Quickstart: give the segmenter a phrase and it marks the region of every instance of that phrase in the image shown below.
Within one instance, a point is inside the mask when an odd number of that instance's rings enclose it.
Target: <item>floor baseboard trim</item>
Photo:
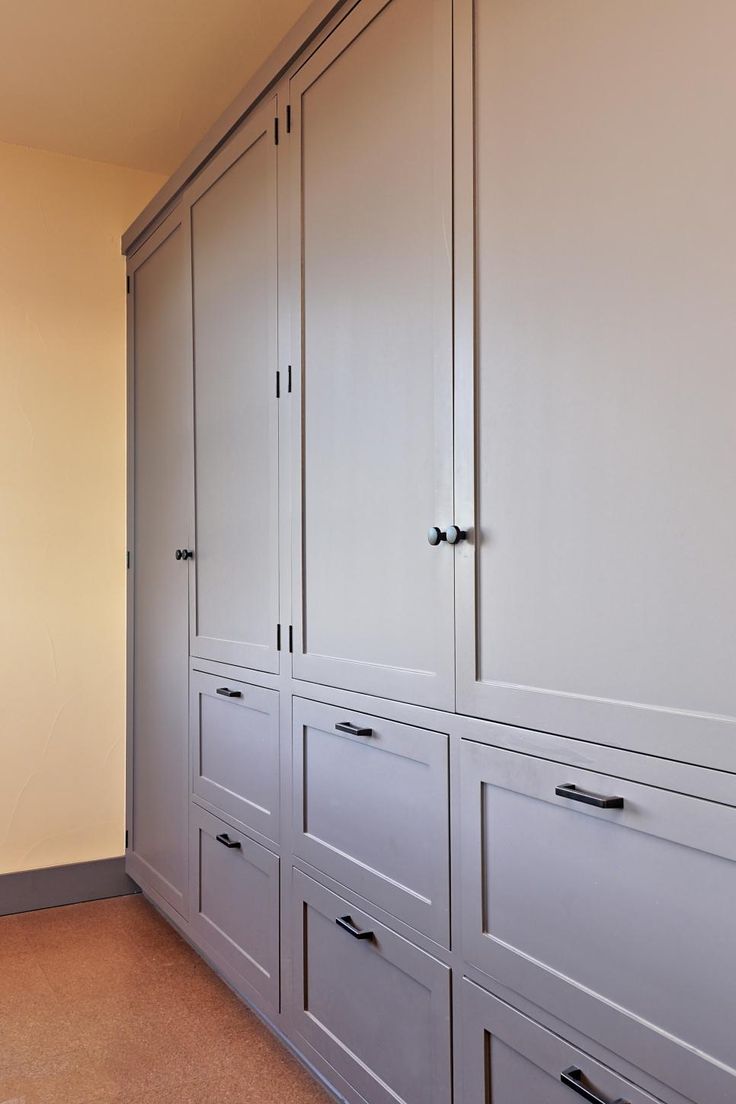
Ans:
[[[125,873],[125,856],[0,875],[0,917],[25,912],[132,894],[141,892],[135,882]]]

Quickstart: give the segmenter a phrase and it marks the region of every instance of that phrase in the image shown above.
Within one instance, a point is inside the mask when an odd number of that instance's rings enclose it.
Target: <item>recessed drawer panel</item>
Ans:
[[[475,966],[695,1100],[723,1104],[736,1098],[733,965],[736,958],[736,809],[629,781],[463,740],[462,753],[463,955]]]
[[[449,943],[448,740],[442,734],[295,697],[293,719],[295,854],[441,944]]]
[[[278,840],[279,778],[279,696],[277,691],[195,671],[191,678],[192,787],[194,795],[270,839]]]
[[[654,1104],[656,1099],[509,1006],[464,978],[462,985],[462,1048],[463,1104],[574,1104],[583,1100],[600,1104]]]
[[[246,835],[235,830],[205,810],[192,804],[190,820],[192,847],[192,925],[198,939],[217,956],[230,981],[258,1004],[269,1011],[277,1011],[279,1004],[279,858]]]
[[[371,1104],[448,1104],[450,1097],[450,970],[444,965],[299,871],[294,870],[294,947],[296,1031]]]

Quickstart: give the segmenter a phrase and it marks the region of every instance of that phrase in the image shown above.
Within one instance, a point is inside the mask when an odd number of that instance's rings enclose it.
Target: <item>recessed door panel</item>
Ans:
[[[449,874],[448,739],[443,734],[299,698],[293,698],[293,768],[294,852],[312,865],[443,945],[449,945]]]
[[[191,370],[186,233],[177,216],[172,216],[136,257],[131,267],[132,397],[132,549],[130,586],[132,590],[132,749],[130,771],[132,800],[128,862],[129,873],[185,915],[187,906],[188,700],[188,580],[191,560],[176,557],[176,551],[189,551],[191,536]]]
[[[426,532],[433,524],[444,531],[452,521],[452,350],[451,3],[447,0],[373,0],[358,6],[292,80],[291,188],[295,244],[293,266],[296,347],[300,350],[295,399],[301,406],[301,418],[295,418],[295,501],[302,504],[295,519],[294,673],[299,677],[440,707],[454,704],[452,621],[453,549],[447,542],[430,547]]]
[[[694,1100],[731,1100],[736,1078],[736,1046],[732,1029],[733,985],[725,964],[736,960],[736,933],[732,920],[736,905],[736,809],[631,781],[463,740],[461,781],[464,957],[479,969],[584,1032],[606,1040],[611,1049]]]
[[[294,945],[294,1025],[296,1032],[343,1076],[370,1104],[447,1104],[450,1100],[450,969],[296,869],[293,873]]]
[[[196,671],[191,676],[192,793],[197,798],[271,840],[279,839],[279,695],[277,691]]]
[[[277,637],[278,605],[278,402],[276,394],[277,348],[277,172],[273,131],[274,105],[272,101],[258,111],[245,128],[202,175],[191,198],[192,267],[194,324],[196,549],[192,620],[192,654],[272,672],[278,671]]]
[[[279,1007],[279,859],[274,853],[204,810],[193,805],[191,815],[192,871],[193,875],[192,924],[197,935],[215,955],[228,981],[266,1011],[277,1012]]]
[[[458,523],[472,528],[474,538],[457,553],[460,710],[506,722],[732,769],[736,768],[736,589],[733,585],[736,514],[730,507],[736,463],[736,374],[733,370],[736,316],[722,297],[735,280],[736,232],[732,212],[736,152],[718,126],[723,104],[736,96],[736,77],[728,44],[736,34],[736,7],[723,2],[707,6],[664,0],[591,5],[582,0],[554,0],[544,4],[491,0],[475,5],[475,138],[469,142],[471,103],[459,124],[465,180],[456,208],[464,213],[477,198],[474,258],[468,232],[460,243],[459,278],[471,298],[475,266],[475,409],[464,368],[462,431],[459,435]]]

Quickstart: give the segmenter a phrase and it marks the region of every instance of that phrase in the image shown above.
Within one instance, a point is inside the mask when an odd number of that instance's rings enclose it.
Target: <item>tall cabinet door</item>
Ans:
[[[180,554],[191,551],[191,441],[192,435],[189,285],[185,228],[175,212],[129,262],[130,287],[129,304],[130,529],[131,569],[129,584],[129,742],[127,870],[133,878],[185,916],[188,897],[188,581],[191,559]]]
[[[736,244],[733,198],[736,151],[714,124],[736,85],[726,26],[736,35],[736,8],[720,4],[716,24],[696,5],[630,1],[592,6],[578,0],[547,0],[542,4],[461,0],[458,139],[457,246],[462,356],[458,358],[458,523],[471,531],[471,540],[458,549],[458,707],[460,711],[534,728],[736,770],[736,586],[736,512],[733,508],[736,396],[736,312],[725,305],[722,288],[734,285]],[[472,320],[465,317],[475,301],[475,403],[473,408]],[[475,227],[467,216],[477,196]]]
[[[277,627],[279,616],[277,327],[277,152],[274,133],[275,100],[271,100],[255,113],[229,145],[198,178],[187,200],[190,204],[194,327],[195,448],[195,537],[191,621],[191,652],[196,656],[271,672],[278,672]]]
[[[454,549],[445,541],[429,545],[428,528],[445,533],[453,521],[452,454],[452,0],[362,0],[291,80],[290,183],[294,232],[295,398],[302,416],[295,418],[295,463],[294,578],[294,673],[296,677],[431,706],[450,707],[454,704],[453,625]]]

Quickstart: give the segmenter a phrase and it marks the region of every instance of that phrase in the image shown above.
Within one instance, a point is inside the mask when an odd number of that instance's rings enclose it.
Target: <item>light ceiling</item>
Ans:
[[[0,0],[0,141],[163,173],[171,174],[309,5],[309,0],[35,0]]]

